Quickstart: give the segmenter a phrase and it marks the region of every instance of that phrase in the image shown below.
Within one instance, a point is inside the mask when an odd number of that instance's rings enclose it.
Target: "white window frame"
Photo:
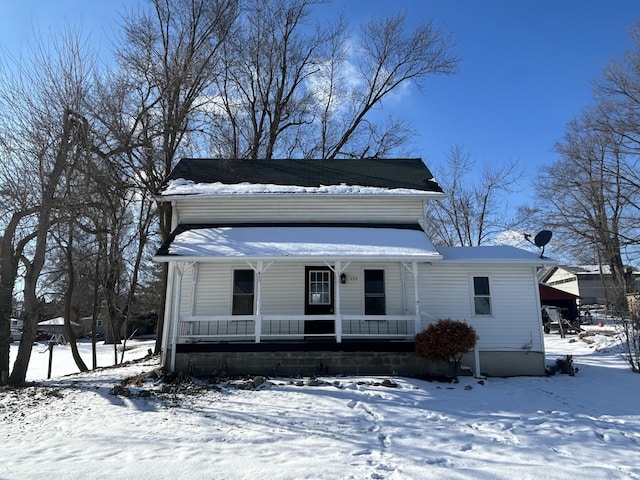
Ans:
[[[490,274],[474,273],[470,275],[469,283],[470,281],[471,312],[473,317],[492,317],[494,312],[492,298],[492,282]],[[486,278],[489,292],[488,295],[480,294],[476,294],[475,285],[475,278]],[[488,299],[489,313],[478,313],[476,306],[476,298],[484,298]]]
[[[232,268],[231,277],[231,298],[230,309],[231,315],[235,316],[240,315],[254,315],[256,311],[256,278],[257,276],[254,270],[249,268],[236,267],[238,268]],[[237,271],[253,271],[253,287],[252,298],[252,312],[249,314],[236,314],[233,309],[234,305],[234,299],[236,295],[234,292],[235,282],[235,276]],[[249,294],[244,294],[245,296],[249,296]]]
[[[362,287],[363,297],[362,312],[366,314],[366,282],[366,271],[383,271],[383,283],[384,291],[381,296],[384,298],[385,310],[384,314],[375,314],[378,315],[387,315],[388,309],[388,297],[387,293],[388,285],[388,273],[386,268],[380,267],[363,267],[361,276],[362,280]]]

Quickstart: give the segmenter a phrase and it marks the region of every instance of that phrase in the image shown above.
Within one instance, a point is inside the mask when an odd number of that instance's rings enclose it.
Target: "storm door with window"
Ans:
[[[334,273],[329,267],[305,267],[305,315],[333,315],[334,311]],[[335,332],[334,320],[310,320],[305,322],[305,334],[331,334]]]

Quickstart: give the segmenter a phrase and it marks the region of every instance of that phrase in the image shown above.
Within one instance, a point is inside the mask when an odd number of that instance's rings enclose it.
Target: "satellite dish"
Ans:
[[[541,230],[534,238],[534,244],[539,247],[543,248],[548,244],[552,237],[552,232],[548,230]]]
[[[525,239],[536,246],[541,249],[540,258],[544,258],[544,247],[548,244],[552,237],[552,232],[548,230],[543,230],[536,234],[533,241],[530,240],[531,234],[524,234]]]

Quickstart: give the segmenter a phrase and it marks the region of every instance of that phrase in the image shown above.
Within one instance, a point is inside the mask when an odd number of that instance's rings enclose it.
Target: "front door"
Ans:
[[[305,269],[305,315],[333,315],[334,311],[334,276],[333,272],[329,267],[323,266],[314,267],[308,266]],[[331,334],[335,332],[334,320],[310,320],[305,322],[305,334]]]

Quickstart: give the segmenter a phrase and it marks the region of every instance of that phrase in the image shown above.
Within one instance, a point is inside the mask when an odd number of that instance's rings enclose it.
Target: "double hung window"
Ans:
[[[474,276],[473,281],[474,307],[474,314],[481,316],[488,316],[492,315],[491,300],[490,292],[489,277],[483,276]]]
[[[364,270],[364,299],[365,315],[386,315],[386,310],[385,287],[384,274],[384,270]]]
[[[234,270],[233,275],[233,290],[232,311],[232,315],[252,315],[254,312],[254,270]]]

